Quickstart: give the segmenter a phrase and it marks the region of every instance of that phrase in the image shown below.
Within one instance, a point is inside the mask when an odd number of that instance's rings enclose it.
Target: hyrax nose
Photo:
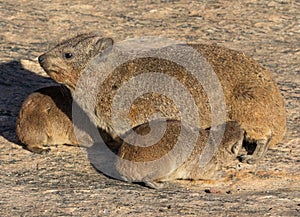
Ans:
[[[40,55],[38,58],[38,62],[41,64],[43,64],[45,60],[45,56],[44,55]]]

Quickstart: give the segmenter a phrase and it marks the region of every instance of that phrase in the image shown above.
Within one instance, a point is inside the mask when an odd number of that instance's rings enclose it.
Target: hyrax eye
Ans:
[[[65,59],[70,59],[74,56],[73,55],[72,53],[64,53],[64,55],[63,55]]]

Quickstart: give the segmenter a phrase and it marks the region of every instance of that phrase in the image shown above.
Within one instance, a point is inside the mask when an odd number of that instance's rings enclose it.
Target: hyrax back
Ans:
[[[283,98],[271,76],[270,72],[255,61],[242,53],[216,45],[198,44],[185,45],[194,49],[206,59],[216,74],[223,89],[227,111],[226,115],[227,121],[237,121],[245,132],[245,141],[256,144],[256,150],[251,154],[242,156],[242,160],[252,164],[262,157],[269,146],[273,146],[281,141],[286,131],[286,116]],[[112,101],[118,90],[125,82],[138,75],[148,72],[159,72],[170,76],[181,82],[189,91],[192,95],[198,108],[200,118],[198,127],[204,128],[211,127],[211,113],[209,100],[203,88],[191,73],[181,66],[169,60],[149,57],[131,60],[117,67],[103,83],[100,92],[96,97],[98,101],[95,111],[98,127],[116,135],[112,128]],[[104,49],[112,45],[112,39],[102,38],[96,34],[92,33],[71,38],[39,57],[41,65],[54,80],[66,84],[73,91],[84,68],[97,52],[101,55]],[[142,96],[134,101],[128,115],[132,127],[146,123],[154,113],[163,114],[166,118],[180,120],[180,114],[173,101],[158,93],[149,93]]]
[[[21,107],[17,121],[16,132],[20,140],[25,146],[29,150],[36,153],[41,153],[49,151],[50,149],[44,146],[65,144],[74,145],[78,145],[78,143],[73,130],[72,117],[72,98],[70,92],[66,87],[60,86],[52,86],[48,87],[42,88],[29,95]]]
[[[186,123],[174,120],[168,120],[166,130],[162,138],[156,143],[152,145],[151,139],[142,139],[138,138],[134,140],[133,145],[125,142],[121,145],[118,155],[119,157],[116,163],[116,168],[123,180],[131,182],[143,182],[151,187],[159,187],[158,182],[180,179],[196,180],[201,179],[214,179],[220,170],[237,159],[238,153],[242,146],[244,132],[236,122],[228,122],[213,129],[207,129],[205,130],[192,127]],[[145,123],[134,128],[135,133],[145,136],[150,132],[149,123]],[[198,138],[194,144],[178,143],[180,135],[184,141],[190,141],[189,133],[194,133],[198,134]],[[214,139],[222,128],[222,126],[225,130],[220,145],[214,144],[216,140]],[[150,128],[160,128],[164,122],[160,120],[153,120]],[[175,145],[184,145],[180,148],[168,157]],[[188,153],[187,158],[179,165],[178,161],[185,153]],[[207,156],[200,158],[206,148],[206,153],[212,153],[211,157],[207,160]],[[125,137],[125,139],[135,135],[132,133]],[[160,162],[156,161],[164,157],[166,160]],[[151,161],[154,164],[143,164]],[[211,133],[211,139],[208,138]]]

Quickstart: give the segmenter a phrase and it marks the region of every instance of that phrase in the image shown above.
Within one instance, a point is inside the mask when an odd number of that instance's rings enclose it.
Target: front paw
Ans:
[[[51,149],[47,147],[33,146],[26,146],[25,148],[30,151],[34,153],[41,154],[47,154]]]

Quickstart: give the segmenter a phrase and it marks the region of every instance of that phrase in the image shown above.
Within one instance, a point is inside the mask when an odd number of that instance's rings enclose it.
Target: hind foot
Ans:
[[[143,180],[143,182],[145,185],[146,186],[153,189],[162,189],[164,186],[164,184],[159,182],[151,181],[147,180]]]
[[[164,184],[160,182],[155,181],[148,178],[144,178],[141,180],[134,180],[134,181],[124,176],[121,176],[121,180],[122,180],[129,183],[137,183],[142,184],[146,187],[154,189],[160,189],[164,187]]]
[[[251,154],[244,154],[238,157],[239,158],[241,162],[250,164],[254,164],[256,163],[263,158],[266,153],[267,150],[269,146],[270,139],[261,139],[263,140],[258,140],[256,143],[256,147],[253,153]]]

